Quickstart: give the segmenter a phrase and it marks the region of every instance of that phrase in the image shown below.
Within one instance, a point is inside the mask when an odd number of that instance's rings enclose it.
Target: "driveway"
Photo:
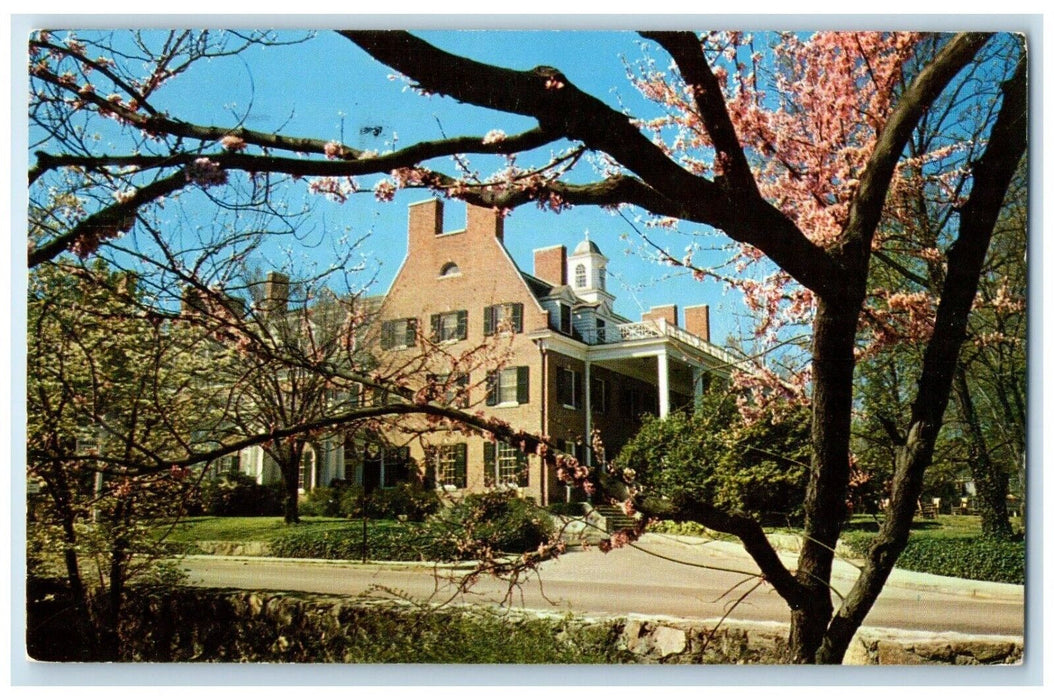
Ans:
[[[738,545],[648,533],[636,545],[605,554],[596,549],[571,551],[540,566],[539,571],[514,588],[492,578],[482,577],[465,593],[457,592],[462,570],[421,565],[309,561],[266,558],[189,557],[182,561],[193,585],[298,591],[348,595],[409,596],[420,600],[495,603],[508,599],[516,607],[560,613],[664,616],[701,619],[719,618],[727,614],[732,619],[789,623],[789,612],[784,602],[764,583],[755,588],[757,568]],[[1024,636],[1024,595],[1022,586],[971,581],[896,570],[864,624],[868,626],[910,630]],[[849,563],[837,561],[834,573],[835,603],[850,587],[856,571]],[[794,555],[786,555],[787,563],[793,565]]]

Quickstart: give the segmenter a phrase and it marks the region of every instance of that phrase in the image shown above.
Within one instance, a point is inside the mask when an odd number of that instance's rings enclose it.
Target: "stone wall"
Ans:
[[[357,662],[355,647],[349,640],[378,630],[377,617],[386,618],[380,628],[387,630],[407,629],[406,640],[376,640],[413,650],[412,621],[423,613],[421,606],[344,597],[289,593],[180,588],[136,595],[129,601],[129,618],[135,621],[124,631],[133,644],[132,657],[140,661],[222,661]],[[537,613],[515,613],[507,617],[511,626],[528,618],[552,620],[555,635],[567,635],[569,627],[590,633],[593,639],[611,640],[611,657],[625,663],[650,663],[766,664],[786,662],[787,627],[776,623],[725,622],[714,632],[716,622],[628,617],[575,617]],[[845,661],[849,664],[1015,664],[1021,661],[1023,643],[1021,638],[902,632],[865,629],[858,634]],[[438,611],[442,615],[484,615],[468,607]]]

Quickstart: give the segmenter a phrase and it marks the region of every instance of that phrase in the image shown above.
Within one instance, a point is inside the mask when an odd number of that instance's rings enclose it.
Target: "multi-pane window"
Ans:
[[[584,288],[587,284],[587,278],[586,265],[579,263],[575,269],[575,288]]]
[[[488,485],[511,487],[524,487],[529,485],[527,457],[520,449],[503,442],[496,443],[485,442],[484,447],[484,457],[485,479]]]
[[[606,412],[607,408],[608,393],[607,388],[607,381],[594,377],[591,380],[591,386],[590,407],[593,412],[602,414]]]
[[[577,372],[565,367],[558,367],[556,372],[557,390],[557,401],[565,407],[576,408],[580,408],[582,398],[581,375]]]
[[[518,302],[494,305],[485,307],[484,312],[484,335],[489,336],[502,331],[509,331],[520,334],[523,330],[523,304]]]
[[[412,347],[416,345],[417,333],[417,318],[404,318],[382,322],[381,343],[382,349],[388,349]]]
[[[504,369],[490,374],[487,378],[487,393],[486,402],[489,406],[509,404],[523,404],[529,402],[529,368],[525,366]]]
[[[429,394],[432,400],[438,400],[447,405],[455,407],[464,408],[469,405],[468,387],[470,378],[468,374],[462,373],[458,374],[428,375],[428,380],[431,387]]]
[[[444,342],[467,339],[467,311],[461,310],[431,315],[432,342]]]
[[[461,489],[466,488],[467,446],[464,442],[456,444],[436,446],[434,453],[434,465],[437,485],[443,487],[451,487]]]
[[[598,286],[601,290],[605,290],[606,280],[606,267],[599,267],[597,270]]]
[[[606,343],[606,323],[603,319],[597,318],[596,321],[596,343]]]

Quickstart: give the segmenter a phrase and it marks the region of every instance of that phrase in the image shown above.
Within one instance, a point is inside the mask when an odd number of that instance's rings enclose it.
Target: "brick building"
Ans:
[[[456,403],[505,421],[515,428],[546,435],[587,464],[595,460],[588,442],[593,429],[598,430],[611,456],[639,429],[641,413],[664,414],[691,403],[716,379],[726,378],[734,358],[709,341],[709,308],[701,305],[683,309],[683,326],[677,305],[655,307],[635,323],[613,311],[614,296],[607,288],[607,258],[588,236],[569,253],[564,245],[535,250],[532,273],[521,270],[503,245],[503,219],[493,210],[469,205],[464,230],[443,231],[443,201],[429,200],[409,206],[408,252],[379,308],[379,357],[383,364],[414,366],[417,383],[439,385]],[[387,447],[357,443],[354,438],[317,445],[305,461],[303,484],[306,489],[338,477],[371,486],[388,486],[414,475],[447,491],[512,488],[542,504],[565,499],[566,493],[553,474],[543,474],[541,460],[507,445],[457,432],[431,432],[424,441],[410,439],[416,424],[409,422],[405,434],[388,435]],[[242,455],[242,469],[263,478],[264,460]]]

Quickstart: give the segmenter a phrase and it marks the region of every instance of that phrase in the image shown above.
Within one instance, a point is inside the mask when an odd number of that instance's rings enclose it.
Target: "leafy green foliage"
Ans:
[[[553,535],[552,521],[546,513],[530,502],[505,492],[469,494],[437,514],[430,522],[439,540],[463,551],[524,552],[534,550]]]
[[[497,492],[470,495],[440,511],[424,522],[370,521],[367,525],[366,557],[371,560],[394,561],[454,561],[471,560],[501,552],[516,553],[534,550],[552,536],[552,524],[547,514],[527,502],[509,495]],[[350,522],[344,527],[308,528],[298,527],[271,540],[271,553],[278,557],[353,560],[363,557],[361,523]]]
[[[362,518],[364,507],[368,518],[390,519],[401,518],[415,522],[421,522],[439,510],[440,500],[435,491],[411,482],[402,482],[391,488],[378,490],[365,499],[362,486],[338,481],[331,486],[312,489],[300,506],[300,512],[305,515],[328,517]]]
[[[1008,583],[1021,585],[1025,584],[1025,543],[1021,541],[1009,541],[980,537],[925,537],[914,533],[897,562],[899,568],[918,572],[976,580]],[[865,555],[874,538],[874,534],[859,532],[845,534],[841,542],[856,556]]]
[[[215,516],[264,516],[281,515],[283,492],[280,485],[259,485],[252,476],[235,473],[224,475],[213,481],[204,481],[201,487],[201,508],[205,514]]]
[[[638,434],[624,446],[616,461],[620,468],[634,470],[637,481],[648,494],[668,499],[675,503],[705,503],[728,511],[745,512],[765,520],[783,523],[801,518],[808,467],[809,417],[806,408],[787,408],[776,421],[762,420],[747,423],[740,416],[731,395],[714,393],[705,396],[701,405],[693,413],[677,412],[664,419],[647,417]]]

